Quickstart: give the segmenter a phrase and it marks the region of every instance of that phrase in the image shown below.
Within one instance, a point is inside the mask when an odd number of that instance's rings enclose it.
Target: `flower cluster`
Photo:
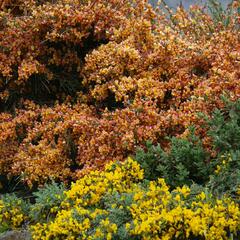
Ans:
[[[194,6],[188,11],[179,6],[174,13],[166,6],[164,11],[161,4],[155,9],[145,0],[57,0],[53,1],[33,0],[0,0],[0,177],[19,179],[31,186],[43,185],[51,179],[66,183],[78,179],[67,191],[55,184],[32,195],[36,202],[32,206],[12,194],[0,198],[0,232],[25,226],[30,228],[33,240],[50,239],[164,239],[206,239],[211,240],[240,238],[240,208],[236,200],[240,181],[239,169],[240,145],[239,106],[234,106],[227,113],[222,95],[226,95],[233,102],[240,97],[240,40],[239,36],[240,20],[240,1],[233,1],[225,12],[213,7],[209,12],[198,6]],[[138,146],[143,147],[148,139],[154,144],[159,143],[164,150],[157,165],[152,161],[155,172],[175,172],[167,169],[176,168],[178,173],[170,189],[161,175],[147,180],[141,167],[132,158],[124,159],[134,153]],[[194,149],[195,139],[191,145],[185,140],[176,149],[169,149],[171,136],[177,139],[189,136],[189,127],[193,123],[196,127],[196,132],[203,144]],[[215,196],[199,190],[196,195],[194,190],[180,184],[188,175],[200,184],[205,184],[205,179],[209,180],[208,187]],[[214,124],[202,127],[209,117],[199,120],[199,111],[211,117],[214,108],[219,108],[218,118],[213,119]],[[215,172],[209,177],[202,167],[212,166]],[[229,198],[222,193],[231,193],[233,198]],[[183,162],[193,168],[184,167]],[[196,169],[203,172],[195,174]]]
[[[148,139],[152,139],[156,141],[162,136],[163,125],[163,118],[155,107],[147,104],[140,106],[138,111],[133,108],[118,110],[114,112],[105,112],[100,116],[96,113],[95,109],[83,104],[58,104],[53,107],[40,107],[34,104],[25,102],[25,109],[17,111],[17,116],[13,118],[9,115],[0,122],[1,136],[0,143],[1,141],[0,150],[2,154],[0,157],[0,162],[3,174],[9,174],[10,176],[21,175],[23,180],[32,185],[35,181],[42,185],[48,178],[64,180],[78,176],[91,169],[102,168],[105,164],[113,159],[122,160],[129,154],[133,152],[137,145],[142,144]],[[8,116],[9,121],[5,121]]]
[[[82,69],[85,55],[93,49],[108,42],[113,34],[113,30],[118,28],[128,22],[128,16],[132,19],[144,10],[147,3],[143,1],[122,1],[114,0],[108,1],[104,0],[96,1],[92,0],[88,1],[65,0],[55,1],[22,0],[12,1],[4,0],[0,5],[0,68],[1,103],[3,103],[11,98],[16,93],[25,97],[33,91],[53,95],[61,99],[62,93],[67,89],[67,94],[80,90],[80,87],[82,78],[80,73]],[[150,19],[153,11],[149,8],[150,12],[145,14]],[[40,96],[35,92],[34,98],[36,99]]]
[[[180,7],[169,19],[161,8],[154,9],[146,0],[119,1],[115,0],[83,1],[67,0],[51,1],[19,0],[13,5],[12,1],[2,1],[0,13],[0,167],[1,174],[12,176],[21,175],[31,186],[34,182],[43,183],[50,177],[63,180],[80,176],[87,170],[102,167],[111,160],[122,160],[134,152],[137,145],[142,146],[147,139],[166,145],[165,136],[185,134],[188,126],[194,124],[201,126],[196,113],[201,112],[210,114],[215,107],[224,107],[220,95],[227,93],[232,100],[240,98],[239,75],[240,63],[238,30],[239,24],[239,5],[236,1],[230,6],[232,14],[226,18],[227,24],[216,23],[213,17],[200,7],[192,7],[188,12]],[[204,136],[206,130],[197,130]],[[55,99],[60,101],[54,105]],[[206,139],[206,146],[210,142]],[[30,98],[34,103],[29,103]]]
[[[11,229],[16,229],[22,226],[27,219],[28,219],[27,212],[27,205],[24,201],[19,198],[15,196],[6,196],[2,199],[0,199],[0,231],[3,232],[6,230]]]
[[[71,189],[65,192],[65,198],[62,202],[59,210],[54,218],[44,223],[37,223],[31,227],[33,239],[110,239],[125,239],[129,238],[138,239],[206,239],[210,240],[221,239],[229,239],[230,236],[238,236],[240,228],[240,209],[238,204],[228,198],[216,199],[210,195],[202,192],[194,196],[189,188],[185,186],[170,191],[164,180],[160,178],[156,181],[144,182],[143,171],[137,163],[129,157],[124,163],[111,163],[107,165],[104,171],[92,171],[72,185]]]

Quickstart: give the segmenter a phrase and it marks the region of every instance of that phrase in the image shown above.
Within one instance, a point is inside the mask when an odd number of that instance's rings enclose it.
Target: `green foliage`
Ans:
[[[29,212],[29,205],[28,201],[25,201],[18,197],[13,193],[9,194],[4,194],[0,199],[0,233],[2,233],[8,230],[14,229],[20,227],[18,226],[24,225],[27,221],[28,220],[27,216]]]
[[[208,186],[214,193],[218,194],[222,194],[226,193],[230,194],[235,195],[240,184],[240,100],[233,102],[224,97],[225,107],[223,110],[218,110],[214,111],[212,118],[206,118],[209,128],[208,135],[212,138],[214,150],[217,152],[217,157],[214,159],[212,161],[216,167],[215,171],[211,176]]]
[[[102,202],[104,203],[104,207],[107,212],[109,212],[109,213],[108,217],[111,223],[115,223],[118,226],[117,231],[114,235],[114,239],[122,240],[127,239],[130,237],[128,232],[125,227],[126,223],[128,223],[132,221],[132,215],[131,217],[130,207],[133,202],[133,198],[134,194],[132,193],[122,193],[114,192],[111,194],[107,194],[103,197]]]
[[[235,195],[240,185],[240,100],[233,102],[224,98],[225,108],[222,110],[217,109],[213,112],[212,117],[205,117],[206,123],[203,128],[208,130],[207,133],[212,139],[212,150],[216,152],[216,157],[210,158],[210,154],[202,147],[202,140],[195,135],[193,129],[190,132],[188,139],[181,139],[174,137],[170,138],[170,150],[168,151],[162,149],[159,145],[155,146],[150,142],[146,142],[146,152],[142,149],[138,149],[135,157],[145,171],[146,178],[152,180],[160,177],[164,177],[166,181],[170,186],[174,187],[192,183],[204,185],[213,193],[219,195],[228,194]]]
[[[160,145],[154,146],[151,142],[147,142],[147,149],[146,153],[143,149],[138,149],[136,153],[136,159],[141,165],[145,172],[146,178],[150,180],[154,180],[160,177],[165,178],[167,183],[172,187],[181,186],[185,184],[190,184],[194,182],[202,184],[208,180],[211,167],[207,162],[208,157],[208,153],[205,151],[199,138],[194,135],[193,129],[188,139],[182,139],[174,137],[170,138],[171,146],[170,151],[166,151],[162,149]]]
[[[33,193],[33,195],[35,198],[35,202],[36,203],[31,206],[31,211],[30,216],[33,221],[37,221],[39,222],[43,220],[44,219],[49,218],[51,217],[51,213],[53,213],[57,212],[59,206],[64,198],[64,192],[66,189],[63,183],[59,184],[55,183],[57,182],[53,182],[49,184],[45,184],[44,188],[39,188],[38,191]]]
[[[233,151],[240,150],[240,100],[236,101],[237,102],[232,102],[224,98],[225,104],[225,109],[221,110],[218,109],[214,111],[213,116],[212,118],[207,118],[207,123],[210,128],[208,132],[208,134],[213,140],[213,146],[219,153],[220,154],[233,150]]]
[[[239,150],[237,151],[232,151],[228,154],[226,153],[218,158],[219,159],[215,160],[218,164],[216,169],[214,173],[210,176],[210,180],[207,186],[210,190],[212,192],[216,194],[217,195],[229,194],[233,197],[235,197],[240,185],[240,152]]]

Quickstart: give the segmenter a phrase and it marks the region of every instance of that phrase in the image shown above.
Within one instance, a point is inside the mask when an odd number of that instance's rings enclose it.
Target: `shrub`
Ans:
[[[213,113],[212,117],[210,119],[209,117],[205,118],[210,128],[207,134],[212,138],[213,142],[213,148],[220,154],[224,153],[228,151],[233,151],[240,150],[240,99],[234,102],[224,97],[225,107],[222,109],[216,109]]]
[[[6,4],[1,12],[0,19],[0,32],[1,60],[0,77],[2,103],[8,100],[8,103],[14,104],[18,101],[11,102],[12,96],[17,96],[17,100],[22,96],[33,99],[39,102],[44,102],[59,99],[64,99],[64,95],[72,95],[81,89],[81,78],[80,74],[86,54],[100,45],[108,42],[112,35],[113,28],[117,28],[127,21],[128,16],[133,17],[135,9],[132,5],[135,1],[130,2],[126,1],[118,2],[120,1],[77,1],[73,0],[47,1],[27,0],[29,1],[17,1],[14,5]],[[19,10],[16,15],[16,4]],[[140,2],[136,0],[136,5]]]
[[[19,228],[25,224],[26,224],[29,219],[28,214],[29,207],[27,203],[20,198],[19,198],[14,194],[5,194],[0,200],[0,233],[5,232],[5,231]]]
[[[2,142],[13,141],[19,139],[19,132],[16,131],[16,124],[21,127],[27,136],[21,141],[13,155],[12,165],[8,166],[5,173],[11,175],[21,175],[22,179],[30,185],[34,183],[42,184],[50,178],[57,180],[68,180],[82,174],[90,169],[102,168],[104,164],[112,159],[123,160],[130,152],[131,154],[137,144],[145,141],[150,138],[156,138],[156,134],[159,130],[157,121],[160,116],[152,106],[143,106],[141,111],[137,112],[133,109],[125,109],[116,111],[112,113],[107,112],[102,114],[102,117],[98,117],[94,109],[82,104],[68,105],[57,105],[53,108],[39,108],[33,105],[34,112],[29,107],[11,121],[12,130],[5,131],[5,137]],[[1,150],[7,155],[9,150],[6,148]],[[28,121],[30,116],[34,117],[34,121]],[[1,160],[4,164],[5,158]]]
[[[23,227],[31,229],[32,239],[124,239],[128,238],[135,239],[210,239],[239,239],[240,211],[238,203],[227,197],[214,197],[209,190],[195,187],[191,189],[185,185],[176,188],[171,191],[162,178],[151,181],[145,179],[143,170],[137,162],[129,158],[124,162],[112,162],[106,165],[103,171],[91,171],[72,185],[70,189],[63,192],[63,187],[54,183],[47,185],[37,193],[34,194],[37,198],[35,203],[30,206],[24,201],[14,196],[10,202],[8,196],[1,200],[0,213],[1,224],[19,228]],[[12,212],[17,210],[17,215],[11,215]],[[48,213],[52,217],[47,217],[45,213]]]
[[[44,222],[52,217],[56,215],[58,208],[65,197],[64,192],[66,190],[63,184],[58,184],[53,182],[50,184],[45,184],[44,187],[40,188],[27,197],[25,195],[24,197],[18,196],[14,193],[8,194],[2,194],[0,201],[0,233],[10,230],[14,230],[22,228],[26,229],[31,223]],[[32,199],[32,203],[28,200]]]
[[[59,184],[53,182],[49,184],[45,184],[44,187],[38,189],[38,191],[34,192],[33,191],[33,195],[35,203],[31,205],[29,215],[32,221],[37,222],[45,221],[46,219],[50,219],[52,214],[57,212],[60,205],[64,198],[64,192],[66,189],[63,183]]]
[[[164,177],[166,182],[172,187],[182,186],[180,185],[195,183],[208,186],[212,192],[218,195],[229,194],[236,195],[239,184],[240,176],[240,147],[239,143],[240,125],[240,100],[233,102],[223,97],[226,106],[221,109],[216,109],[210,118],[205,116],[205,124],[201,127],[207,131],[207,135],[202,139],[194,134],[193,128],[189,128],[189,133],[186,138],[182,138],[170,137],[170,149],[163,149],[159,144],[155,145],[148,141],[145,148],[138,148],[136,153],[135,158],[140,164],[144,170],[146,178],[152,180],[156,179],[160,177]],[[211,140],[208,149],[204,148],[204,139],[210,137]]]
[[[170,150],[163,150],[159,144],[155,147],[150,141],[146,145],[146,152],[141,148],[137,150],[135,157],[136,159],[144,169],[146,178],[150,180],[154,180],[160,177],[164,178],[167,184],[173,187],[181,186],[186,185],[190,185],[194,182],[199,184],[203,184],[209,180],[209,175],[211,172],[211,166],[208,161],[209,159],[209,155],[203,147],[201,142],[199,138],[194,135],[194,132],[192,132],[188,139],[182,139],[174,137],[170,139]]]
[[[73,239],[124,239],[128,238],[137,239],[226,239],[238,237],[240,218],[240,213],[239,206],[230,199],[225,198],[221,199],[216,199],[201,192],[193,197],[189,188],[185,186],[170,191],[163,179],[147,182],[143,182],[143,171],[137,163],[130,159],[121,164],[117,163],[112,163],[106,166],[105,171],[95,171],[77,181],[68,192],[66,190],[66,196],[61,205],[61,209],[56,215],[55,219],[42,224],[38,223],[32,226],[32,236],[35,240],[44,238]]]
[[[218,195],[229,194],[230,194],[234,197],[236,197],[240,182],[240,152],[238,149],[238,151],[227,153],[227,152],[219,157],[216,162],[217,162],[217,165],[214,172],[210,177],[210,179],[209,183],[207,183],[208,188],[214,193]]]
[[[20,176],[29,184],[43,184],[51,178],[65,181],[73,179],[84,174],[91,169],[101,168],[111,160],[122,160],[135,152],[137,146],[143,146],[146,140],[151,140],[153,144],[160,143],[162,147],[166,146],[165,136],[186,136],[188,126],[195,124],[197,129],[202,124],[197,115],[198,111],[210,115],[215,107],[222,108],[223,102],[220,96],[227,91],[232,101],[239,98],[239,41],[235,18],[240,15],[236,12],[227,26],[214,24],[214,19],[200,7],[194,7],[188,12],[180,7],[170,18],[143,0],[121,1],[87,1],[61,0],[57,1],[19,1],[18,13],[14,12],[10,4],[6,4],[0,13],[0,148],[0,174],[11,176]],[[237,11],[239,4],[234,2],[233,9]]]
[[[225,100],[225,108],[221,110],[216,110],[214,113],[212,118],[207,118],[207,121],[210,128],[208,132],[209,135],[212,139],[213,143],[213,147],[217,154],[217,159],[212,159],[216,166],[217,164],[215,171],[211,177],[209,185],[213,192],[220,194],[227,193],[231,194],[236,195],[240,180],[240,146],[239,142],[240,140],[239,136],[240,132],[240,101],[232,102],[226,99]]]

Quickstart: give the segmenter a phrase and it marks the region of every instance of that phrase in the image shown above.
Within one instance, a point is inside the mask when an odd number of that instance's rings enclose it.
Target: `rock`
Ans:
[[[31,236],[29,232],[25,230],[21,231],[13,230],[14,231],[9,231],[0,235],[0,240],[31,240]]]

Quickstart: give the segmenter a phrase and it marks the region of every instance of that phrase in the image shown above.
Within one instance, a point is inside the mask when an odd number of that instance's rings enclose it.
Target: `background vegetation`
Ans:
[[[193,5],[188,11],[180,6],[174,12],[163,1],[155,8],[145,0],[61,0],[51,1],[29,0],[1,1],[0,20],[0,179],[3,193],[14,191],[16,195],[3,195],[0,204],[0,231],[18,228],[31,228],[34,239],[87,239],[91,236],[102,239],[155,239],[216,239],[215,231],[219,231],[218,239],[239,238],[239,202],[240,165],[239,161],[240,105],[240,5],[239,1],[234,1],[225,10],[215,1],[209,1],[208,8]],[[122,177],[127,179],[126,188],[115,190],[114,181]],[[60,225],[67,217],[85,236],[73,231],[70,223],[65,226]],[[87,193],[77,197],[68,205],[68,198],[74,190]],[[110,178],[105,188],[101,188],[102,180],[94,177],[96,173]],[[160,190],[167,196],[166,203],[161,203],[155,196]],[[127,201],[119,204],[120,213],[110,204],[117,204],[118,197],[126,197]],[[163,219],[149,219],[153,211]],[[129,155],[138,162],[132,161],[121,164]],[[121,223],[114,222],[119,213],[123,219]],[[145,203],[144,196],[151,196],[151,203]],[[176,212],[183,212],[182,219],[178,221]],[[189,225],[192,219],[198,220],[198,225]],[[102,215],[95,220],[88,214]],[[101,234],[97,229],[109,225]],[[77,183],[69,189],[69,184],[78,179]],[[134,176],[135,167],[142,174]],[[143,205],[147,206],[143,213],[135,209],[144,209]],[[177,196],[179,191],[187,198]],[[91,203],[93,196],[99,201]],[[211,223],[212,215],[217,216]],[[155,202],[159,208],[154,210]],[[136,186],[139,192],[134,192]]]

